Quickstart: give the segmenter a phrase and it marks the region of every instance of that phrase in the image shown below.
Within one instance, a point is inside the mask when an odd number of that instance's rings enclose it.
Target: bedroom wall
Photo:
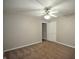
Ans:
[[[3,24],[4,28],[3,26],[4,30],[3,35],[4,33],[3,37],[4,41],[4,50],[8,50],[23,46],[27,45],[26,46],[29,44],[41,42],[42,36],[42,27],[41,20],[40,20],[37,18],[30,16],[23,15],[17,14],[19,15],[15,14],[4,14],[4,18],[3,22],[5,22]]]
[[[48,22],[47,25],[47,40],[52,41],[56,41],[56,21],[51,21],[53,22]],[[53,20],[53,19],[52,18],[52,20]]]
[[[64,16],[63,16],[56,18],[53,22],[53,18],[52,21],[47,23],[47,40],[52,41],[53,41],[64,44],[68,46],[75,47],[75,16],[73,13],[72,15]]]
[[[56,22],[57,26],[56,25],[57,31],[56,29],[57,32],[57,39],[55,39],[59,42],[63,43],[67,45],[69,45],[73,47],[75,46],[75,15],[71,15],[67,16],[64,16],[60,18],[57,19],[57,24]]]

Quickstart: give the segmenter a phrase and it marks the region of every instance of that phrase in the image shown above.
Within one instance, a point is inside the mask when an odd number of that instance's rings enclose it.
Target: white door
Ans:
[[[51,23],[47,23],[47,40],[52,41],[56,41],[56,22],[49,22]]]

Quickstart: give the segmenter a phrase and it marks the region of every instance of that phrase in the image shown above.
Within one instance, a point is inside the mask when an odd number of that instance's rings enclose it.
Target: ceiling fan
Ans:
[[[44,15],[45,20],[46,19],[50,19],[52,17],[58,17],[54,14],[59,12],[57,11],[53,11],[49,8],[47,7],[43,10],[42,15]]]
[[[39,0],[35,0],[41,5],[45,7],[44,8],[41,13],[42,13],[42,16],[44,16],[44,19],[50,19],[52,17],[58,17],[54,14],[58,13],[58,11],[54,11],[52,8],[52,6],[47,6],[49,7],[44,6]]]

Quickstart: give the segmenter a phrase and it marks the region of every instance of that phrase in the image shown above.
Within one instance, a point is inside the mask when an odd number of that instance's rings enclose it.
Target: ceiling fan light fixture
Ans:
[[[50,19],[50,15],[45,15],[44,18],[46,19]]]

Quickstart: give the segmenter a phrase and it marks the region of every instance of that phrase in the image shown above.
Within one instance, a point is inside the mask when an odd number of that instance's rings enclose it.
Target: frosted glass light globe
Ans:
[[[50,19],[50,16],[49,15],[45,15],[44,18],[46,19]]]

